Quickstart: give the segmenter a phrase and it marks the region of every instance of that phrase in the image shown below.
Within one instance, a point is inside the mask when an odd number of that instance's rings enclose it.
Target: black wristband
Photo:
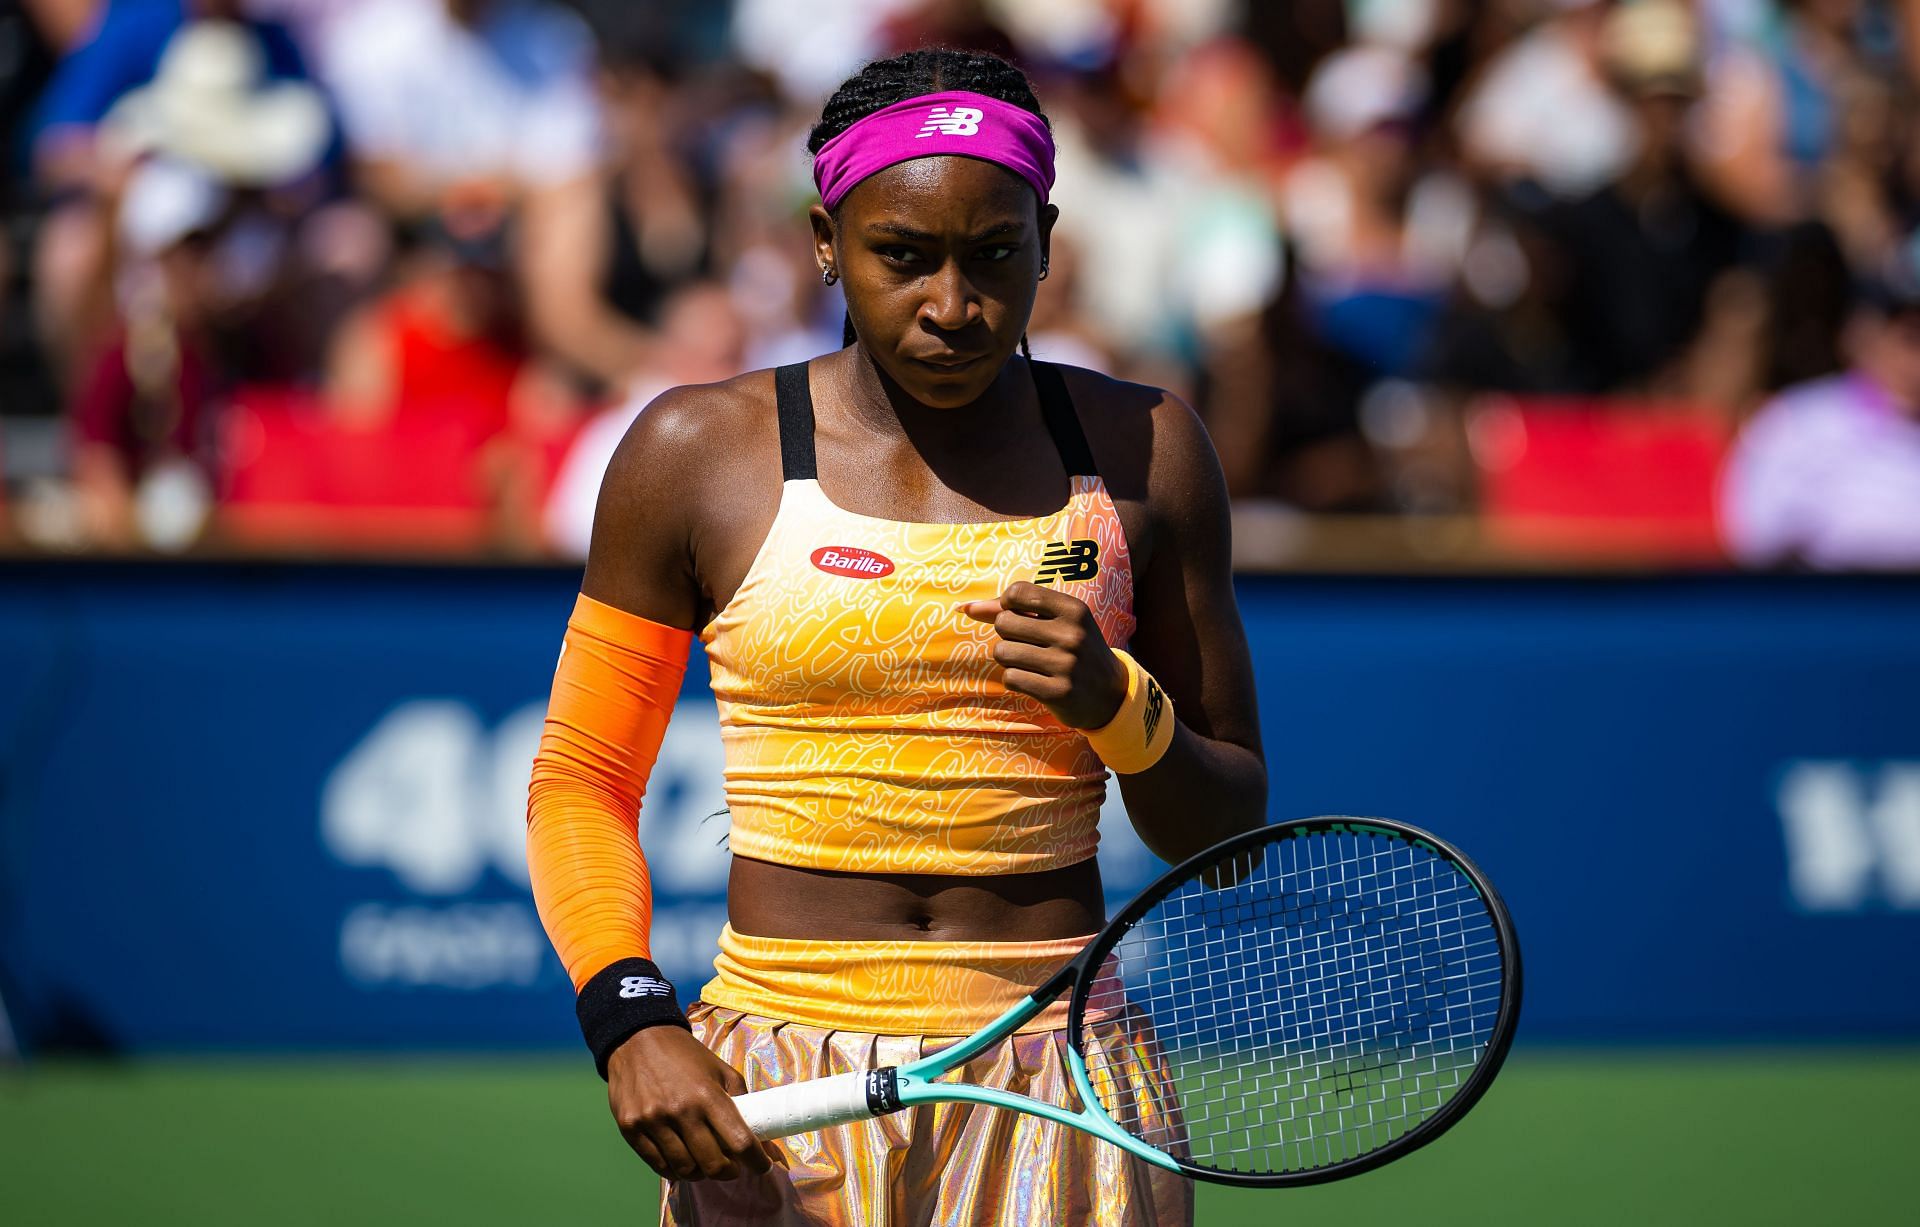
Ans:
[[[665,1024],[692,1030],[671,986],[655,963],[645,958],[627,958],[613,963],[592,977],[579,991],[575,1010],[585,1039],[603,1079],[612,1053],[633,1034],[648,1027]]]

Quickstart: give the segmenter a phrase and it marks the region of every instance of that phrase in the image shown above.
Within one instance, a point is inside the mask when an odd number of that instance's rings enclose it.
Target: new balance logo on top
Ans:
[[[1048,587],[1056,582],[1077,582],[1091,579],[1098,574],[1098,542],[1090,539],[1078,539],[1068,542],[1052,542],[1047,544],[1041,566],[1035,576],[1034,583]]]
[[[977,108],[936,106],[930,109],[923,127],[916,134],[916,139],[941,134],[949,136],[971,136],[978,133],[983,111]]]
[[[630,976],[622,978],[619,996],[628,999],[646,996],[672,996],[672,988],[665,980],[647,976]]]
[[[1146,703],[1143,711],[1144,739],[1150,746],[1162,716],[1165,704],[1163,691],[1157,682],[1149,676]]]

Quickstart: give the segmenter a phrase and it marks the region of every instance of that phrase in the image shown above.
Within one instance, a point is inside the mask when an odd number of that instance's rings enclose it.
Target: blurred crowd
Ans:
[[[802,141],[825,96],[864,60],[924,44],[1004,53],[1033,74],[1058,141],[1060,226],[1030,334],[1035,354],[1169,386],[1194,402],[1213,433],[1238,504],[1277,512],[1583,522],[1563,544],[1775,565],[1920,565],[1920,0],[511,0],[20,0],[0,14],[0,126],[8,168],[0,195],[0,541],[37,549],[177,549],[208,541],[300,550],[408,545],[512,555],[583,554],[601,470],[626,425],[658,391],[837,348],[842,306],[814,268],[803,212],[814,199]]]

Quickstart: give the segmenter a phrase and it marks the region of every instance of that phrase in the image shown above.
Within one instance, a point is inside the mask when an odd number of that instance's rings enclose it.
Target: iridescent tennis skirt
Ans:
[[[911,1108],[880,1119],[793,1136],[778,1143],[787,1166],[728,1182],[670,1182],[665,1186],[661,1222],[676,1227],[1183,1227],[1192,1222],[1192,1186],[1186,1179],[1146,1163],[1097,1138],[1029,1115],[982,1105],[941,1104]],[[934,949],[961,944],[920,942],[791,942],[727,933],[718,977],[702,994],[730,1000],[727,981],[751,983],[755,1014],[702,1000],[688,1010],[696,1036],[743,1075],[752,1089],[911,1061],[974,1030],[1039,986],[1084,940],[1071,943],[966,943],[964,951]],[[854,968],[892,967],[897,978],[903,961],[913,966],[913,1010],[937,1012],[907,1021],[935,1022],[941,1034],[885,1034],[787,1021],[778,1015],[819,1016],[821,979],[860,979]],[[1064,1105],[1078,1106],[1067,1072],[1065,1030],[1025,1030],[964,1066],[959,1078]],[[1096,1044],[1114,1049],[1111,1061],[1153,1062],[1155,1049],[1143,1025],[1118,1016],[1093,1029]],[[793,986],[809,994],[782,1003],[778,967],[793,967],[804,945],[806,972]],[[854,996],[845,1006],[862,1006],[869,1016],[889,997]]]

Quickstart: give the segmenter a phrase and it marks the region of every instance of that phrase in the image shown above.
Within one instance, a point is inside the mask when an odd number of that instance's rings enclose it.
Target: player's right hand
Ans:
[[[660,1176],[676,1180],[733,1179],[747,1172],[764,1173],[779,1156],[771,1143],[764,1143],[746,1126],[731,1098],[748,1090],[742,1076],[681,1027],[661,1025],[641,1029],[614,1051],[608,1062],[609,1103],[619,1128],[632,1149]]]

